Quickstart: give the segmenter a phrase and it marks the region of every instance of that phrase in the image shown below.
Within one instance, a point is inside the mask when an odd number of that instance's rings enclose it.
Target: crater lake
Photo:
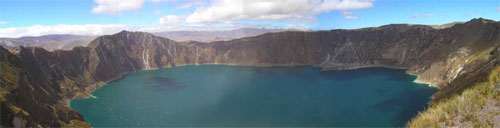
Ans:
[[[404,69],[376,68],[364,68],[348,70],[337,70],[323,71],[318,67],[303,66],[289,67],[260,67],[209,65],[191,65],[160,69],[143,71],[131,73],[118,80],[109,83],[92,92],[93,98],[70,100],[70,107],[83,114],[85,120],[95,127],[165,127],[169,126],[186,127],[194,127],[203,126],[211,127],[230,126],[235,127],[252,126],[259,127],[263,126],[304,127],[324,126],[333,127],[361,127],[365,126],[376,127],[400,127],[427,107],[433,93],[439,89],[426,85],[414,83],[416,76],[406,74]]]

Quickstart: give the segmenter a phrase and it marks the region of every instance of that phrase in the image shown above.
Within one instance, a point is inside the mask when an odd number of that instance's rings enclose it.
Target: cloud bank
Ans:
[[[94,1],[97,5],[93,7],[91,11],[92,13],[101,14],[119,14],[123,11],[128,10],[136,10],[142,8],[143,4],[144,4],[144,0],[94,0]]]
[[[212,25],[194,26],[172,25],[143,26],[133,26],[121,24],[110,24],[104,25],[96,24],[74,25],[67,25],[63,24],[50,26],[36,25],[28,27],[20,27],[0,28],[0,38],[16,38],[26,36],[38,36],[54,34],[61,34],[84,35],[92,35],[96,36],[103,35],[107,35],[117,33],[123,30],[131,31],[154,32],[177,31],[211,31],[232,30],[240,28],[254,28],[287,29],[310,30],[309,26],[301,25],[288,25],[278,26],[266,24],[239,24],[235,23],[231,24],[222,26]],[[171,18],[167,16],[166,19]]]
[[[310,27],[301,23],[280,25],[278,26],[266,24],[242,24],[237,21],[294,21],[305,22],[314,21],[317,15],[334,11],[338,11],[347,19],[353,20],[358,19],[354,11],[361,9],[373,8],[375,0],[213,0],[209,3],[197,1],[186,2],[173,10],[178,10],[196,7],[194,12],[183,15],[167,15],[158,19],[158,25],[150,26],[135,26],[119,24],[97,24],[67,25],[65,24],[48,26],[36,25],[28,27],[18,27],[0,28],[0,37],[9,37],[38,36],[52,34],[98,35],[111,34],[118,32],[122,30],[151,32],[170,31],[189,30],[203,31],[204,30],[227,30],[245,27],[257,27],[294,29],[303,30],[310,30]],[[177,0],[94,0],[95,5],[90,12],[96,14],[104,14],[119,15],[124,11],[129,11],[138,10],[143,7],[145,2],[157,3],[160,2],[177,2]],[[162,14],[161,10],[157,10],[153,13],[157,15]],[[428,17],[428,15],[417,15],[416,13],[415,17]],[[1,25],[7,22],[0,22]]]
[[[348,11],[362,9],[372,8],[374,0],[289,0],[285,1],[279,0],[214,0],[210,6],[197,8],[194,13],[187,16],[186,21],[188,23],[201,23],[224,22],[238,20],[307,20],[311,17],[321,13],[327,13],[333,11]],[[355,16],[349,15],[345,15],[352,19]]]
[[[202,1],[192,1],[194,2],[189,2],[185,4],[183,4],[179,6],[175,7],[177,8],[172,9],[173,11],[178,10],[186,9],[196,6],[201,5],[205,5],[206,3]]]
[[[419,18],[432,17],[436,15],[433,14],[415,14],[411,17],[415,18]]]
[[[4,28],[0,28],[0,37],[11,37],[34,36],[38,36],[52,34],[64,34],[87,35],[100,35],[110,33],[118,32],[124,29],[128,29],[126,25],[114,24],[103,25],[93,24],[89,24],[85,25],[62,25],[48,26],[36,25],[29,27],[16,27]]]
[[[164,16],[159,19],[159,24],[162,25],[179,25],[183,22],[180,16],[172,15],[167,15],[169,16]]]

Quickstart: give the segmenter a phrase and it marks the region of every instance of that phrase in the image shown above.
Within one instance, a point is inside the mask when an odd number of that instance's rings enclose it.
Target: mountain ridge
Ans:
[[[308,65],[322,67],[326,70],[366,67],[378,67],[409,68],[408,73],[419,76],[418,81],[431,83],[442,90],[433,97],[435,102],[461,92],[471,84],[481,79],[484,73],[499,64],[499,30],[500,26],[499,22],[487,22],[483,19],[475,19],[463,24],[457,24],[449,28],[437,29],[427,26],[423,27],[418,25],[404,26],[400,25],[352,30],[337,30],[306,32],[294,31],[261,34],[257,36],[209,43],[191,42],[179,42],[144,32],[132,32],[124,31],[111,35],[101,36],[93,40],[85,47],[76,47],[70,50],[56,50],[51,52],[41,48],[31,47],[15,47],[8,52],[2,47],[1,54],[10,58],[1,60],[2,65],[11,65],[12,61],[20,64],[18,68],[15,64],[7,69],[20,69],[22,75],[13,75],[26,77],[18,80],[25,81],[15,83],[17,88],[33,88],[30,95],[23,89],[6,90],[2,96],[2,114],[2,124],[9,126],[52,126],[83,125],[83,116],[67,107],[67,100],[75,98],[84,98],[89,97],[91,92],[106,83],[130,72],[183,65],[196,64],[222,64],[256,66],[281,66]],[[17,102],[22,99],[29,101],[45,103],[41,105],[25,102]],[[28,116],[16,110],[14,106],[26,112]]]
[[[88,42],[89,42],[95,38],[96,36],[73,35],[67,34],[51,34],[53,35],[33,36],[26,36],[18,38],[0,38],[0,46],[8,48],[11,48],[17,46],[27,46],[25,47],[32,46],[41,47],[50,51],[59,50],[63,49],[64,50],[68,50],[74,47],[79,46],[86,46]]]
[[[157,32],[151,33],[154,35],[163,37],[171,39],[179,42],[188,41],[204,42],[207,43],[217,41],[224,41],[241,38],[247,37],[251,37],[259,35],[266,33],[275,32],[290,31],[294,31],[294,29],[279,29],[257,28],[239,28],[239,29],[220,31],[175,31]]]
[[[294,29],[270,28],[239,28],[231,30],[207,31],[175,31],[153,32],[153,35],[159,36],[171,39],[180,42],[199,42],[208,43],[218,41],[226,41],[234,39],[257,36],[262,34],[275,32],[294,31],[301,31]],[[46,49],[50,51],[57,50],[68,50],[74,47],[79,46],[85,46],[99,35],[82,35],[60,34],[47,34],[49,35],[33,36],[25,36],[17,38],[6,38],[0,37],[0,45],[8,49],[18,45],[28,47],[32,46],[41,47]],[[441,25],[432,25],[410,24],[395,24],[383,25],[378,27],[362,28],[358,28],[360,30],[374,28],[378,28],[396,26],[419,26],[426,27],[428,26],[437,29],[441,29],[451,27],[456,24],[461,24],[465,22],[454,22],[450,23]],[[358,30],[358,29],[336,29],[339,30]]]

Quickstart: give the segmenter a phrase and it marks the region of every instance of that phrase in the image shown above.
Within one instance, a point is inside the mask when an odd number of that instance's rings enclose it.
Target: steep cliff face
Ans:
[[[419,75],[419,81],[428,82],[444,90],[435,95],[435,99],[444,99],[455,93],[459,93],[473,83],[480,80],[493,66],[499,65],[499,23],[483,19],[475,19],[465,23],[442,29],[435,29],[430,26],[397,24],[378,27],[352,30],[339,30],[308,32],[289,32],[269,33],[253,37],[208,43],[192,42],[177,42],[147,33],[123,31],[113,35],[101,36],[90,42],[87,47],[76,47],[68,51],[58,50],[51,52],[38,48],[15,47],[9,52],[2,50],[2,70],[9,68],[7,73],[2,73],[2,90],[2,116],[2,126],[13,126],[21,120],[28,123],[20,123],[26,126],[52,126],[83,125],[83,116],[68,108],[66,104],[68,99],[89,97],[90,92],[106,82],[116,79],[127,73],[139,70],[148,70],[188,64],[223,64],[261,66],[280,65],[310,65],[322,67],[326,70],[331,69],[342,69],[377,66],[399,68],[409,68],[409,73]],[[19,109],[7,109],[11,104]],[[21,116],[25,111],[30,116]]]
[[[12,54],[8,51],[0,47],[1,58],[0,62],[2,70],[2,79],[0,79],[1,87],[2,92],[0,96],[1,102],[1,117],[2,126],[27,127],[58,126],[63,122],[66,122],[70,124],[78,123],[83,121],[83,116],[70,108],[62,102],[65,96],[62,90],[63,86],[57,83],[57,77],[62,76],[65,71],[57,72],[57,68],[46,64],[53,60],[49,57],[55,53],[48,52],[40,48],[23,48],[13,49],[17,55]],[[40,60],[39,56],[43,56],[44,60]],[[54,70],[46,70],[54,68]]]
[[[448,86],[442,89],[437,95],[445,95],[451,93],[455,93],[449,91],[461,91],[462,93],[453,96],[447,99],[437,102],[435,99],[428,109],[420,113],[410,121],[407,123],[407,127],[413,127],[417,128],[426,127],[492,127],[500,127],[500,65],[494,66],[496,67],[490,69],[491,63],[485,63],[484,65],[476,67],[482,67],[475,71],[467,73],[469,75],[464,75],[464,79],[458,78],[451,83],[467,82],[466,80],[473,78],[479,78],[482,79],[472,84],[473,86],[464,89],[463,86]],[[484,60],[488,60],[488,58],[497,57],[497,60],[500,55],[500,49],[495,50],[487,54],[480,55]],[[480,74],[476,73],[481,70]],[[457,85],[463,85],[462,83]],[[486,71],[482,69],[487,69]]]

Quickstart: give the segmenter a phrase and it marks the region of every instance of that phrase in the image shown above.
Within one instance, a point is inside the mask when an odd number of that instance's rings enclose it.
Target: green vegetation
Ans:
[[[13,88],[17,87],[17,86],[19,82],[20,69],[16,67],[9,65],[3,62],[0,62],[0,101],[2,101],[2,102],[6,100],[5,97]]]
[[[483,59],[487,59],[487,58],[492,51],[496,50],[496,47],[491,47],[489,48],[488,48],[484,50],[478,51],[477,53],[470,55],[467,59],[466,65],[467,64],[471,64],[469,63],[476,62],[478,60]]]
[[[25,116],[29,116],[29,113],[16,106],[9,104],[9,107],[11,111],[15,114],[21,113],[21,114]]]
[[[498,103],[500,100],[500,92],[498,91],[500,80],[500,66],[496,66],[491,72],[487,80],[481,83],[477,84],[471,88],[466,90],[460,95],[455,96],[450,98],[446,100],[433,105],[428,109],[421,113],[411,121],[407,123],[407,127],[423,128],[424,127],[446,127],[455,126],[459,123],[468,122],[472,122],[472,127],[493,127],[493,122],[487,117],[483,118],[481,117],[488,116],[494,116],[498,115],[498,112],[488,112],[486,115],[483,110],[486,106]]]
[[[19,80],[18,78],[20,70],[19,68],[14,67],[2,62],[0,62],[0,79],[10,85],[17,85],[17,84]]]

